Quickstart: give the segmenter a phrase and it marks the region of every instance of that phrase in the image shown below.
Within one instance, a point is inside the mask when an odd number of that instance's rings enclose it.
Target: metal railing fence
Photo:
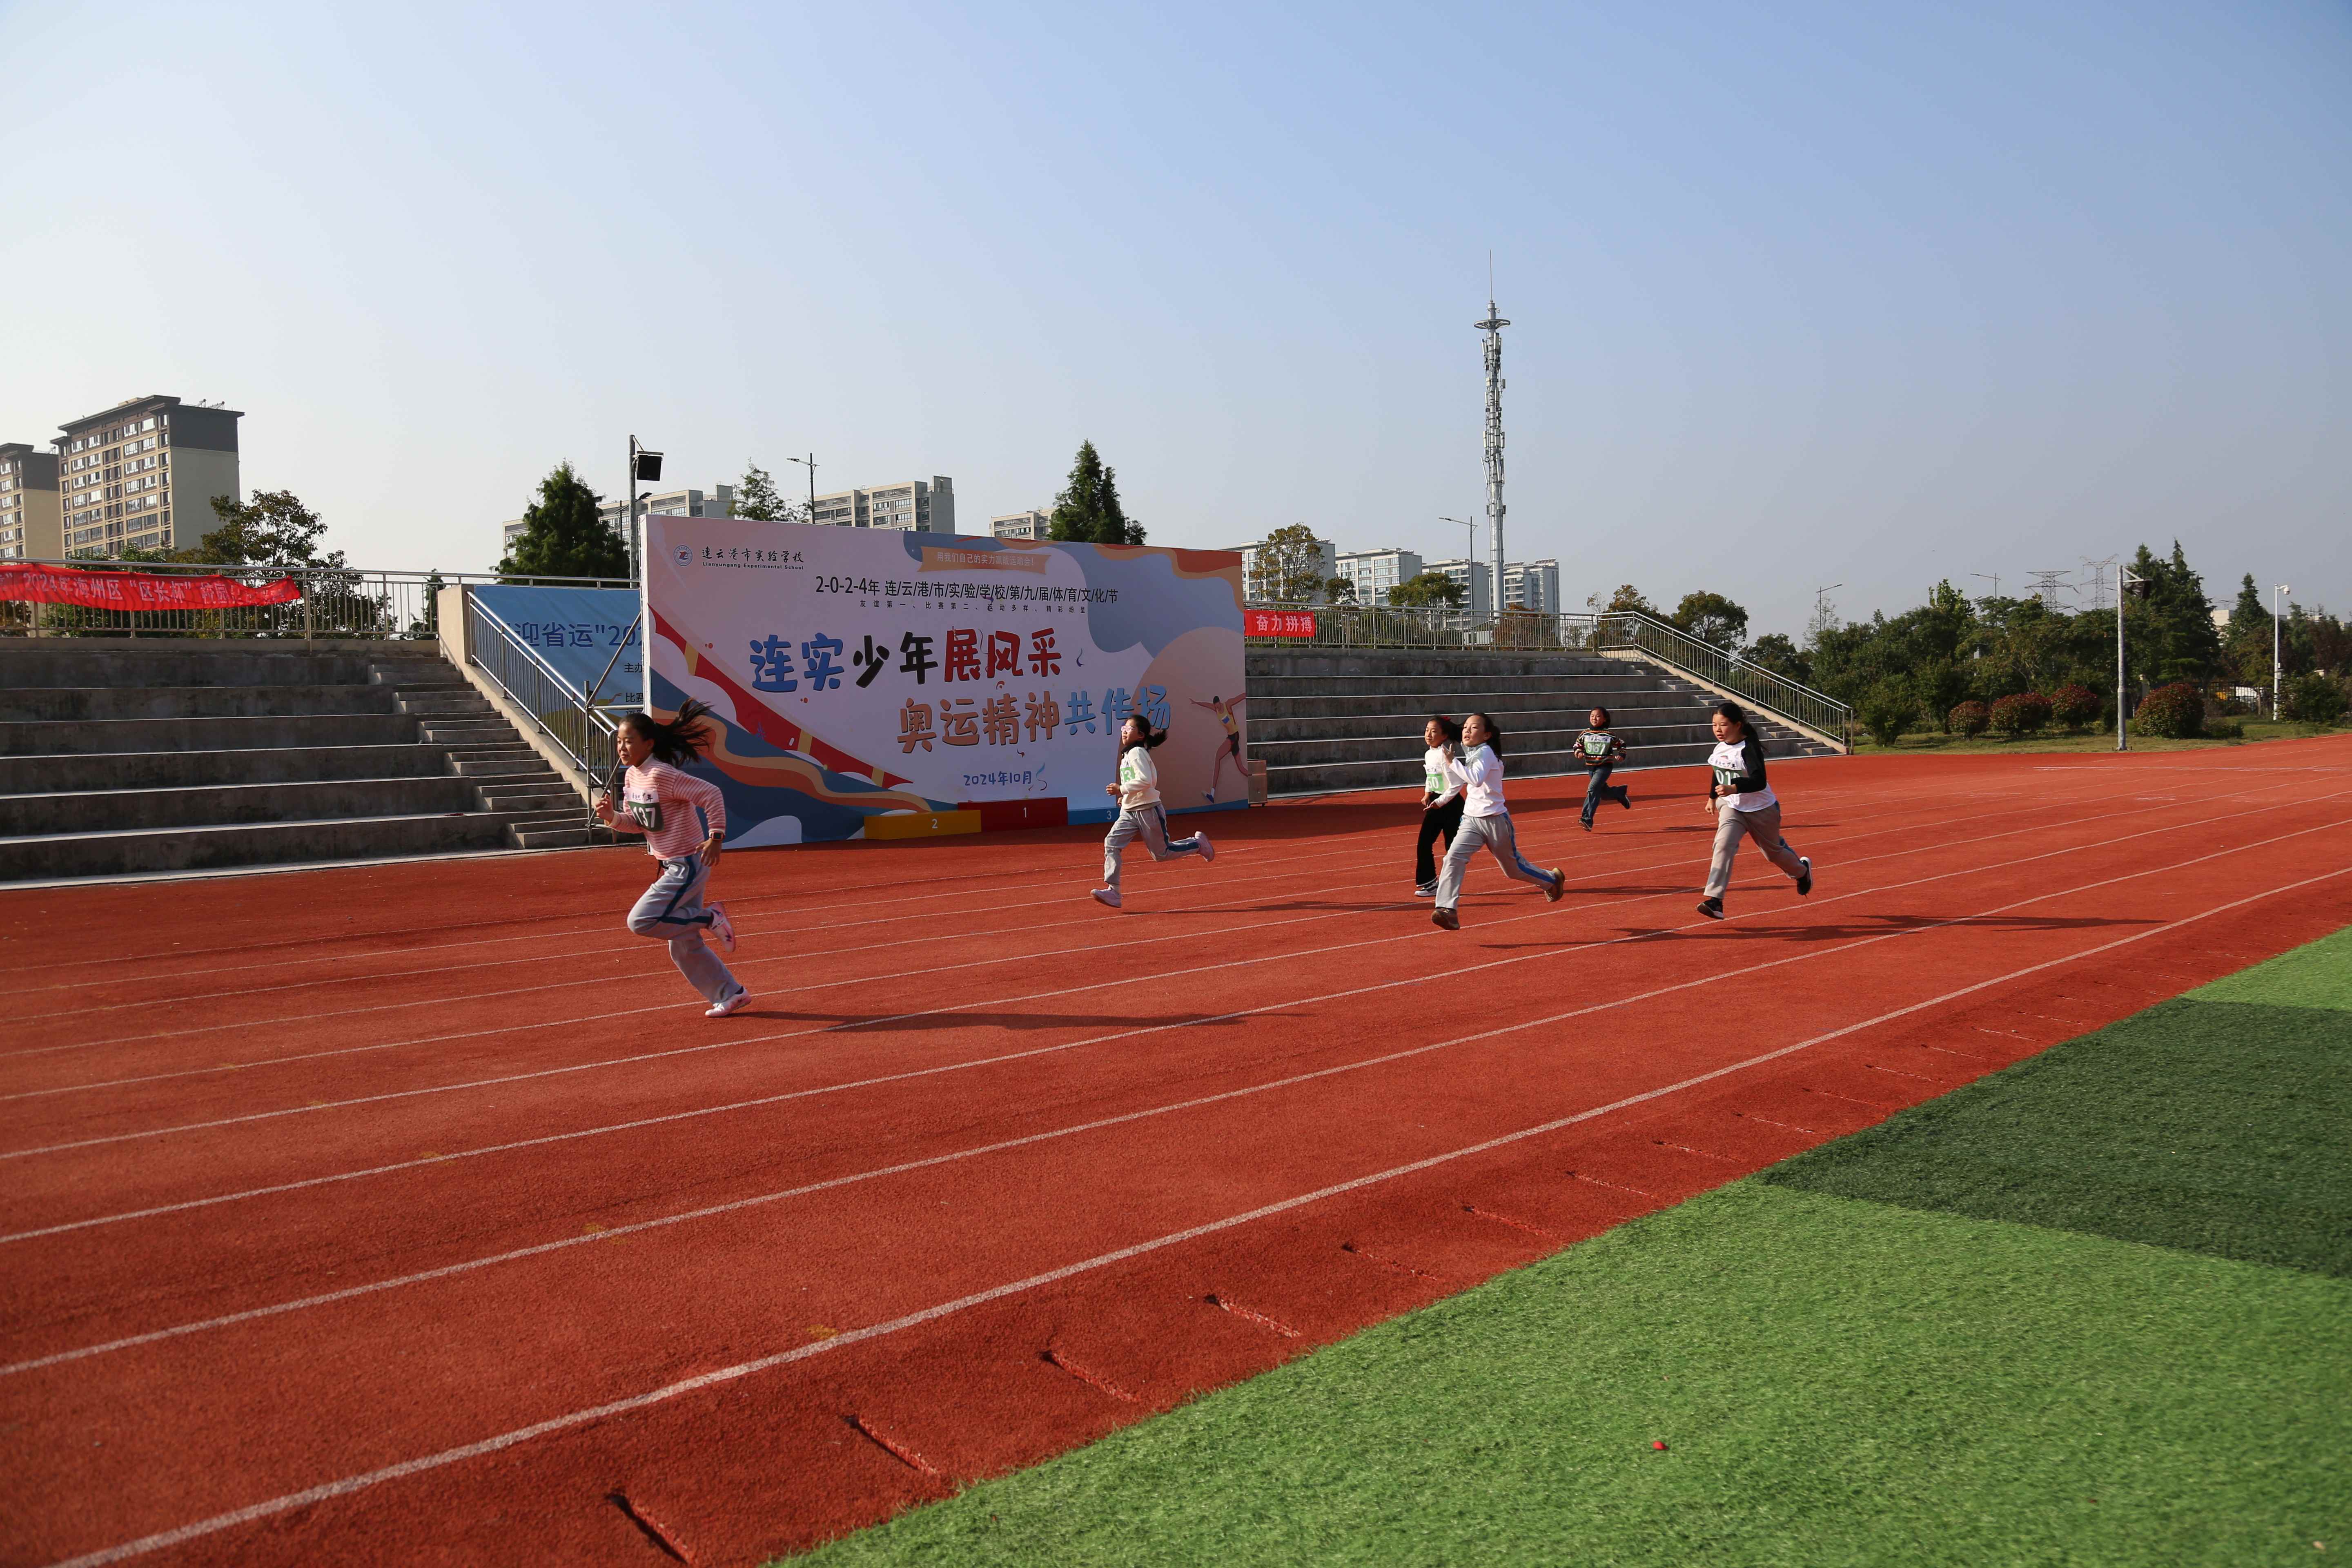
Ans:
[[[468,594],[466,597],[467,645],[470,658],[509,699],[533,720],[540,731],[584,778],[599,787],[610,778],[619,761],[614,742],[619,718],[635,706],[601,701],[571,683],[494,613]]]
[[[1328,651],[1391,649],[1472,652],[1500,651],[1643,658],[1735,694],[1743,702],[1847,743],[1851,734],[1853,712],[1847,704],[1651,616],[1637,612],[1544,612],[1513,608],[1498,616],[1449,608],[1326,605],[1308,606],[1266,603],[1248,606],[1271,611],[1312,610],[1312,635],[1249,637],[1246,644],[1255,648]]]
[[[126,611],[0,600],[0,636],[305,639],[431,640],[437,637],[437,590],[443,586],[510,584],[576,587],[631,587],[625,580],[572,577],[502,577],[496,574],[320,567],[268,567],[73,559],[33,561],[28,564],[64,569],[147,574],[162,576],[222,576],[254,585],[292,577],[302,589],[302,598],[283,605],[230,609],[165,609]]]

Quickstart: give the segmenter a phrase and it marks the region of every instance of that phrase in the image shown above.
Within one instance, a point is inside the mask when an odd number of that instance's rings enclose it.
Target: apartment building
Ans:
[[[58,489],[58,460],[55,453],[39,450],[26,443],[0,443],[0,560],[56,559],[64,555]]]
[[[641,494],[637,499],[640,516],[672,515],[700,517],[731,517],[734,488],[721,483],[708,490],[682,488],[652,494]],[[616,534],[621,532],[626,499],[599,507],[600,518]],[[510,548],[525,531],[526,521],[519,518],[500,524],[501,550]]]
[[[1489,563],[1462,558],[1427,562],[1423,570],[1447,577],[1465,590],[1465,597],[1461,607],[1476,616],[1493,614],[1493,571]]]
[[[1561,610],[1559,563],[1554,558],[1530,563],[1506,563],[1504,602],[1505,605],[1556,614]]]
[[[1386,605],[1390,590],[1419,574],[1423,569],[1423,557],[1416,552],[1394,548],[1338,553],[1334,575],[1348,579],[1354,584],[1355,603],[1364,605]]]
[[[878,487],[851,489],[816,496],[813,521],[815,524],[945,533],[956,532],[952,479],[936,474],[928,483],[913,480]]]
[[[1032,509],[1021,512],[991,518],[991,535],[996,538],[1036,541],[1050,538],[1051,515],[1046,511]]]
[[[220,496],[241,501],[237,423],[242,412],[152,394],[64,425],[56,446],[64,551],[71,556],[113,557],[126,548],[156,550],[194,548],[219,521],[209,502]]]

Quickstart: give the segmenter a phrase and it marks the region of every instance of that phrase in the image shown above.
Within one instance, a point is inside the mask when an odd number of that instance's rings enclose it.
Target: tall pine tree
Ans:
[[[599,516],[599,500],[567,461],[559,464],[541,483],[538,500],[524,512],[524,530],[509,548],[495,570],[500,576],[576,576],[626,579],[630,556],[625,540]]]
[[[1052,540],[1139,545],[1146,540],[1142,524],[1126,517],[1118,491],[1115,469],[1104,464],[1091,440],[1082,441],[1065,489],[1056,498],[1049,526],[1049,536]]]

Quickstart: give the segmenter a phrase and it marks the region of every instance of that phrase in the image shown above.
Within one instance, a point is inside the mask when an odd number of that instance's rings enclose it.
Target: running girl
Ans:
[[[1233,710],[1246,700],[1245,695],[1224,700],[1213,696],[1206,702],[1192,699],[1192,704],[1211,710],[1217,716],[1224,731],[1224,740],[1215,757],[1211,787],[1203,794],[1210,804],[1215,802],[1223,768],[1230,758],[1235,767],[1243,790],[1247,791],[1249,780],[1242,757],[1239,726]]]
[[[1709,919],[1725,919],[1723,901],[1742,833],[1753,838],[1769,860],[1794,879],[1799,896],[1809,895],[1812,886],[1811,862],[1790,847],[1780,832],[1781,812],[1776,796],[1767,783],[1764,753],[1754,728],[1736,703],[1726,701],[1717,706],[1710,722],[1717,741],[1708,761],[1714,775],[1706,806],[1716,814],[1717,823],[1710,872],[1697,912]]]
[[[679,770],[710,744],[707,706],[689,698],[667,725],[640,711],[628,714],[618,724],[614,745],[626,769],[618,812],[610,793],[597,792],[594,806],[598,819],[617,833],[643,835],[660,871],[627,917],[632,934],[667,941],[676,967],[710,1003],[705,1016],[723,1018],[744,1007],[751,994],[704,942],[707,930],[729,953],[736,947],[734,933],[722,905],[702,900],[709,875],[721,857],[726,825],[723,797],[717,786]],[[698,832],[698,813],[708,826]]]
[[[1564,890],[1564,874],[1556,867],[1545,872],[1530,865],[1518,854],[1514,826],[1503,799],[1503,765],[1498,753],[1505,739],[1486,712],[1473,712],[1464,720],[1459,747],[1448,747],[1447,778],[1463,788],[1464,816],[1451,841],[1439,880],[1433,922],[1445,931],[1460,929],[1456,907],[1469,860],[1482,844],[1487,848],[1508,877],[1541,887],[1548,900],[1558,902]]]
[[[1448,776],[1447,767],[1453,749],[1461,742],[1463,727],[1444,715],[1433,715],[1424,727],[1424,795],[1415,855],[1415,897],[1435,898],[1439,879],[1433,849],[1441,839],[1449,844],[1458,829],[1464,808],[1462,787]]]
[[[1153,731],[1144,717],[1130,714],[1121,726],[1118,781],[1106,786],[1121,807],[1104,844],[1104,886],[1092,890],[1091,897],[1108,907],[1120,908],[1120,855],[1127,844],[1139,837],[1156,862],[1197,853],[1204,861],[1213,861],[1216,851],[1205,831],[1173,842],[1169,839],[1164,811],[1159,793],[1157,771],[1150,752],[1168,739],[1166,731]]]
[[[1585,831],[1591,832],[1598,805],[1604,800],[1612,800],[1630,811],[1630,789],[1626,786],[1612,786],[1608,782],[1615,766],[1625,759],[1624,742],[1611,732],[1612,717],[1605,707],[1593,707],[1589,712],[1587,728],[1577,737],[1574,750],[1590,773],[1581,815],[1581,826]]]

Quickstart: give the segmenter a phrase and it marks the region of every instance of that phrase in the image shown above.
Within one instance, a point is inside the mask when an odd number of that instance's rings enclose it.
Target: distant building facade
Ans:
[[[25,443],[0,444],[0,560],[57,559],[64,554],[57,455]]]
[[[241,501],[237,423],[243,413],[223,407],[186,404],[176,396],[149,395],[63,425],[57,445],[58,489],[65,554],[110,558],[127,549],[163,550],[194,548],[219,521],[210,504],[217,497]]]
[[[1493,571],[1489,563],[1461,558],[1428,562],[1423,570],[1444,576],[1464,589],[1465,598],[1461,607],[1476,616],[1493,614]]]
[[[936,475],[928,482],[915,480],[816,496],[812,521],[824,525],[950,533],[956,532],[952,479]]]
[[[1386,605],[1389,591],[1423,572],[1423,557],[1416,552],[1394,548],[1337,554],[1334,575],[1350,580],[1354,587],[1356,604],[1367,605]]]
[[[721,483],[707,490],[685,488],[638,496],[639,516],[727,517],[732,515],[734,487]],[[616,534],[624,537],[623,519],[627,504],[625,499],[599,507],[600,519]],[[510,549],[527,527],[524,521],[518,519],[500,524],[502,548]]]
[[[1043,540],[1050,537],[1051,514],[1035,508],[1024,511],[991,518],[991,536],[1003,539]]]
[[[1554,558],[1529,563],[1506,563],[1504,602],[1506,605],[1555,614],[1560,610],[1559,563]]]

